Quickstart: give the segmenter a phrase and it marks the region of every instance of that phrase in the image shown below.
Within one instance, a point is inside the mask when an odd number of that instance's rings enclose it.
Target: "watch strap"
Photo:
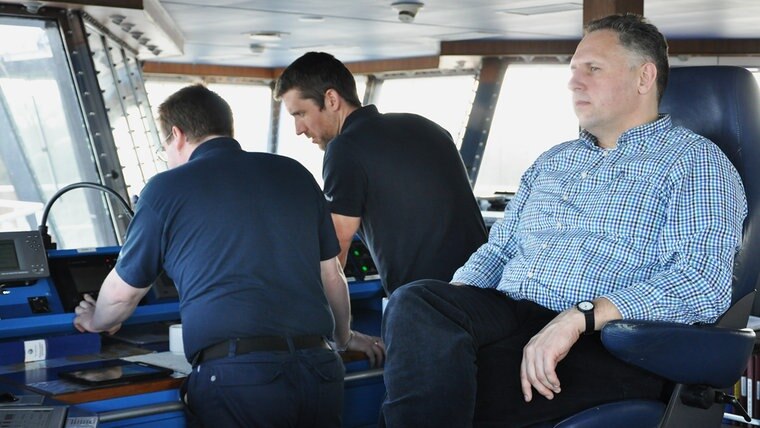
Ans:
[[[595,305],[590,301],[583,301],[576,304],[576,308],[584,315],[586,324],[584,334],[592,334],[595,330],[595,326],[594,311]]]
[[[594,311],[593,310],[585,311],[583,312],[585,317],[586,324],[586,328],[584,332],[584,334],[588,335],[594,333],[595,329]]]

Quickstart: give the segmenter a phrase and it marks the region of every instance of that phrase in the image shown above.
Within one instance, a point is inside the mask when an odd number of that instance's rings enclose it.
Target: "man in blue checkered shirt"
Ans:
[[[602,346],[598,332],[607,321],[621,318],[671,321],[683,323],[713,322],[730,306],[733,258],[739,246],[747,207],[741,180],[721,150],[710,141],[672,123],[668,115],[658,114],[658,103],[668,80],[667,42],[655,27],[638,15],[616,15],[591,22],[572,59],[569,87],[582,131],[578,139],[558,145],[540,156],[524,175],[516,195],[490,233],[489,239],[455,274],[451,284],[429,280],[411,283],[395,291],[385,313],[383,333],[387,349],[385,379],[388,395],[383,407],[384,423],[391,427],[521,426],[561,418],[597,404],[628,398],[659,398],[664,384],[661,378],[615,359]]]

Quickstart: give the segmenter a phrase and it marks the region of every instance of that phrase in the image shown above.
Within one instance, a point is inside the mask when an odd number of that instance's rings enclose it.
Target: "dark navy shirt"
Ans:
[[[294,160],[273,154],[244,152],[232,138],[216,138],[203,143],[196,148],[186,164],[156,175],[143,190],[115,269],[124,281],[135,287],[145,287],[152,283],[163,268],[176,284],[179,293],[185,352],[188,359],[203,348],[227,339],[260,335],[332,335],[334,320],[322,288],[320,262],[337,256],[339,248],[333,225],[321,191],[309,172]]]
[[[400,113],[380,114],[375,106],[369,105],[356,110],[348,116],[339,135],[328,144],[324,159],[323,172],[326,197],[333,213],[361,218],[360,234],[365,241],[379,270],[384,286],[389,293],[404,284],[415,280],[429,278],[449,281],[453,274],[486,239],[485,227],[460,155],[448,132],[437,124],[419,115]]]

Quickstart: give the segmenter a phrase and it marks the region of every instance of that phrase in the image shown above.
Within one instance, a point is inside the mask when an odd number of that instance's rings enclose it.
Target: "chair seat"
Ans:
[[[583,411],[555,424],[553,428],[606,428],[610,427],[623,428],[637,428],[656,427],[664,414],[665,406],[662,402],[651,400],[627,400],[603,404]]]

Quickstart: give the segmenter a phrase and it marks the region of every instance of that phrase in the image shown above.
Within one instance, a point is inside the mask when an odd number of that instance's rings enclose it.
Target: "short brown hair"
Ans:
[[[229,104],[219,95],[200,84],[196,84],[182,88],[167,98],[158,108],[158,119],[164,135],[168,135],[173,126],[176,126],[184,132],[190,141],[197,142],[210,135],[217,135],[229,137],[233,137],[234,133],[233,115]]]

